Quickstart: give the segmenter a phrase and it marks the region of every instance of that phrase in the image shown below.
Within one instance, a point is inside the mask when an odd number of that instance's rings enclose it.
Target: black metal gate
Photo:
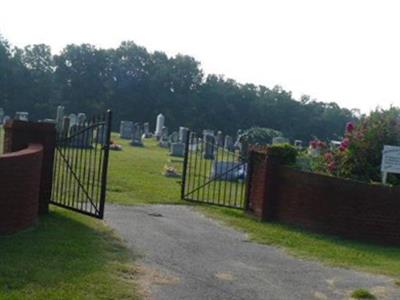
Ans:
[[[232,145],[224,145],[219,139],[219,141],[212,135],[204,135],[200,136],[190,131],[186,140],[185,154],[181,195],[182,199],[190,201],[200,202],[236,208],[245,208],[245,196],[247,169],[247,163],[246,158],[240,155],[240,151]]]
[[[109,109],[106,113],[95,116],[87,120],[79,120],[74,124],[67,124],[70,122],[64,122],[64,129],[59,131],[56,145],[53,172],[53,182],[51,200],[52,204],[76,211],[81,213],[103,219],[106,194],[107,176],[109,152],[111,128],[111,112]]]

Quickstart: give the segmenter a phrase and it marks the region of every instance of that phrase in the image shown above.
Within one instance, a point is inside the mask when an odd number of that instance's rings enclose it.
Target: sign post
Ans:
[[[400,146],[396,146],[384,145],[384,147],[382,153],[382,161],[381,165],[382,179],[382,183],[386,185],[387,179],[387,174],[389,173],[393,173],[400,174]]]

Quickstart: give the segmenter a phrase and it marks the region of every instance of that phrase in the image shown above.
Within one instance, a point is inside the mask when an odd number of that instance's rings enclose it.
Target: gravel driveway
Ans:
[[[289,256],[283,250],[249,241],[244,233],[237,231],[207,217],[187,206],[161,205],[135,206],[125,206],[107,205],[105,221],[125,239],[128,247],[141,256],[139,260],[140,270],[140,284],[147,298],[152,299],[169,300],[188,299],[192,300],[201,299],[269,299],[273,300],[290,299],[349,299],[350,292],[358,288],[367,288],[381,299],[400,299],[400,289],[396,288],[391,278],[367,274],[339,268],[328,267],[316,262],[307,261]]]

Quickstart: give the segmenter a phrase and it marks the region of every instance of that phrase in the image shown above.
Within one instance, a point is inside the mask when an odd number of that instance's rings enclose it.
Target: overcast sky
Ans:
[[[278,0],[274,1],[262,0],[225,1],[219,0],[145,0],[139,1],[129,0],[0,0],[0,32],[12,45],[21,46],[36,43],[49,44],[56,53],[68,43],[89,43],[102,47],[117,47],[122,40],[132,40],[150,50],[161,50],[170,55],[178,53],[191,55],[200,61],[205,72],[221,74],[239,81],[265,85],[271,87],[278,84],[291,91],[297,99],[303,93],[322,101],[334,101],[347,108],[360,108],[364,113],[377,106],[386,107],[392,104],[400,107],[400,1],[336,0]]]

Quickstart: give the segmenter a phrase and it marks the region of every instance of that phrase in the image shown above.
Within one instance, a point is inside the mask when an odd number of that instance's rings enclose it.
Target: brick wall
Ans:
[[[374,185],[317,174],[304,172],[283,166],[267,164],[269,159],[265,154],[253,154],[249,156],[258,156],[258,162],[250,168],[253,172],[249,178],[248,196],[249,210],[258,217],[265,220],[273,220],[298,226],[318,232],[333,234],[348,238],[373,241],[383,243],[400,245],[400,187],[391,188],[379,185]],[[253,208],[258,206],[258,210]]]
[[[38,215],[39,196],[41,167],[42,167],[43,145],[33,144],[23,150],[6,154],[0,156],[0,233],[11,233],[31,226],[35,221]]]
[[[47,213],[51,195],[52,183],[52,174],[56,137],[55,124],[46,123],[28,122],[16,120],[12,120],[4,126],[5,131],[4,142],[4,153],[18,151],[27,147],[31,143],[37,143],[43,145],[43,154],[42,169],[40,179],[39,210],[39,213]]]

